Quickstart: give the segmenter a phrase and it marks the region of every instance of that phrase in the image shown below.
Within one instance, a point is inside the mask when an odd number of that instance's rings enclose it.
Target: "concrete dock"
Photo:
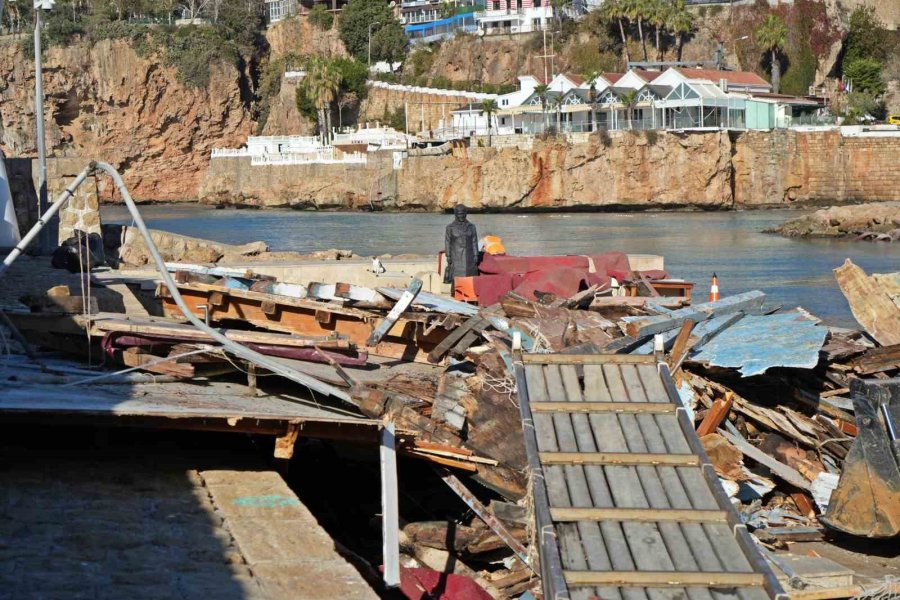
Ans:
[[[246,440],[220,434],[81,429],[24,431],[3,426],[0,478],[0,599],[144,599],[289,600],[374,599],[378,596],[356,569],[339,554],[335,544],[280,476],[254,457]]]

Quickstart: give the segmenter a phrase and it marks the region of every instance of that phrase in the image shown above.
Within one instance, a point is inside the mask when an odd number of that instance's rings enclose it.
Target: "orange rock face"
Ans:
[[[197,189],[209,163],[211,150],[215,147],[240,147],[253,130],[249,99],[240,91],[247,88],[246,76],[233,66],[226,64],[213,65],[208,88],[190,88],[178,82],[175,68],[163,66],[157,58],[141,58],[124,41],[102,41],[91,47],[83,45],[48,49],[44,56],[45,117],[49,155],[54,156],[77,156],[86,160],[103,160],[120,169],[134,197],[141,200],[172,201],[196,199]],[[0,147],[11,157],[34,156],[36,152],[33,103],[33,64],[21,54],[18,43],[0,46],[0,88]],[[108,198],[112,188],[106,187],[100,191]]]

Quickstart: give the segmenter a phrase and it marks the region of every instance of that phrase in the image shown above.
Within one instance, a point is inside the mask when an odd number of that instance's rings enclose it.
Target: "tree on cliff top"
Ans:
[[[482,102],[482,112],[486,115],[488,132],[488,146],[491,146],[492,120],[493,115],[497,112],[498,106],[495,100],[491,99],[487,99]]]
[[[394,17],[391,7],[383,0],[351,0],[342,10],[339,25],[339,34],[348,51],[360,61],[366,62],[368,56],[370,24],[379,23],[372,30],[372,61],[384,60],[395,61],[401,58],[406,46],[406,37],[403,28]]]
[[[627,14],[622,0],[606,0],[603,4],[601,10],[604,16],[610,20],[616,20],[621,39],[624,58],[626,63],[630,62],[630,54],[628,48],[628,40],[624,23],[627,18]]]
[[[862,58],[869,58],[884,62],[889,54],[893,50],[889,33],[875,12],[874,7],[864,6],[859,6],[851,13],[849,21],[849,29],[844,47],[842,62],[846,64]]]
[[[782,19],[776,15],[770,13],[756,32],[756,40],[763,50],[770,53],[771,82],[775,93],[779,93],[780,85],[781,63],[780,64],[781,54],[787,39],[787,27]]]
[[[316,108],[319,133],[324,144],[329,143],[331,127],[330,123],[331,117],[332,103],[337,100],[341,82],[341,73],[332,62],[314,58],[307,66],[307,73],[301,85],[302,92],[313,104]]]

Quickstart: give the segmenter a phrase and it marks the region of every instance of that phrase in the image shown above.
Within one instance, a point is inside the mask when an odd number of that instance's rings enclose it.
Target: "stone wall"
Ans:
[[[733,161],[734,169],[734,200],[736,206],[745,206],[805,204],[824,204],[847,202],[900,200],[900,186],[897,173],[900,153],[900,135],[880,137],[861,137],[843,136],[836,130],[807,132],[785,131],[744,133],[736,141]]]
[[[496,210],[699,208],[703,210],[823,204],[863,201],[900,200],[895,164],[900,153],[900,137],[843,137],[837,132],[713,132],[637,134],[619,131],[606,138],[591,136],[582,144],[535,140],[532,147],[459,147],[448,155],[405,158],[400,169],[393,169],[391,152],[372,154],[368,165],[319,165],[251,166],[248,159],[214,159],[200,190],[201,201],[210,203],[330,209],[442,210],[460,202],[479,209]]]
[[[470,103],[477,108],[481,105],[481,101],[468,99],[461,93],[454,93],[448,89],[447,94],[412,92],[380,87],[376,87],[369,85],[367,97],[360,107],[360,122],[369,122],[382,121],[396,111],[401,110],[409,104],[408,124],[410,133],[426,132],[440,128],[443,121],[445,128],[452,125],[452,111]]]

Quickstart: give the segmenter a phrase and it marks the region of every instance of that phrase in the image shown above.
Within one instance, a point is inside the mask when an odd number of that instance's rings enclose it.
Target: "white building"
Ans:
[[[478,29],[488,34],[513,34],[528,33],[545,29],[553,16],[553,10],[549,0],[486,0],[485,11],[475,12],[475,21]]]
[[[274,23],[297,14],[297,0],[264,0],[267,18],[269,23]]]

